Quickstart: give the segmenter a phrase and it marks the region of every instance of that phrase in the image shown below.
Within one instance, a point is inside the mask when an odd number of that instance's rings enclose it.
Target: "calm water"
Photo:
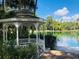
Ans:
[[[70,52],[70,51],[73,52],[74,51],[74,52],[76,52],[76,53],[79,52],[79,33],[77,32],[76,34],[75,32],[55,33],[55,36],[57,36],[57,38],[58,40],[57,40],[57,49],[59,49],[59,50],[64,50],[68,52]],[[73,51],[72,50],[73,50]]]

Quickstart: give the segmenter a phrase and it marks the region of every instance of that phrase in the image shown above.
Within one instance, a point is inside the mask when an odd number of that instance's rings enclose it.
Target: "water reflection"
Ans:
[[[58,42],[57,40],[57,46],[61,46],[70,47],[79,47],[79,42],[77,37],[65,35],[61,35],[61,37],[60,37]]]
[[[57,40],[57,48],[58,50],[62,50],[68,52],[72,52],[78,54],[79,54],[79,34],[77,33],[73,33],[69,32],[71,33],[58,33],[58,36],[57,33],[55,33],[57,37],[59,40]]]

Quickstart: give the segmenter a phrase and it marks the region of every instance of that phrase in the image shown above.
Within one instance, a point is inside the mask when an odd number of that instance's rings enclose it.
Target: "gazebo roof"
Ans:
[[[10,18],[4,19],[0,19],[0,23],[4,23],[17,22],[27,22],[30,23],[28,22],[32,23],[36,23],[36,22],[40,23],[44,23],[44,19],[42,18],[37,17],[33,16],[27,16],[29,15],[25,16],[22,16],[18,17],[20,16]]]

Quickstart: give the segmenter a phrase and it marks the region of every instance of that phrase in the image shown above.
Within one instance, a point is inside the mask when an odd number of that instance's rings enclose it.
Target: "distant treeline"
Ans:
[[[75,30],[79,29],[79,23],[75,21],[76,22],[64,22],[60,21],[62,22],[57,21],[53,18],[50,16],[48,16],[46,20],[46,23],[40,27],[42,28],[40,29],[53,30]]]

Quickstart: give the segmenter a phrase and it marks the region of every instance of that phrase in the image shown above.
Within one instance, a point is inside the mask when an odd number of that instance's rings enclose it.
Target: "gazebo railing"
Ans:
[[[26,45],[30,43],[35,43],[36,41],[36,39],[34,38],[28,39],[30,38],[25,38],[23,39],[19,39],[19,45]]]
[[[36,38],[25,38],[23,39],[19,39],[19,45],[26,45],[32,43],[36,43]],[[44,40],[40,39],[39,38],[38,45],[43,45],[45,44]],[[41,43],[42,44],[40,44],[40,43]]]

